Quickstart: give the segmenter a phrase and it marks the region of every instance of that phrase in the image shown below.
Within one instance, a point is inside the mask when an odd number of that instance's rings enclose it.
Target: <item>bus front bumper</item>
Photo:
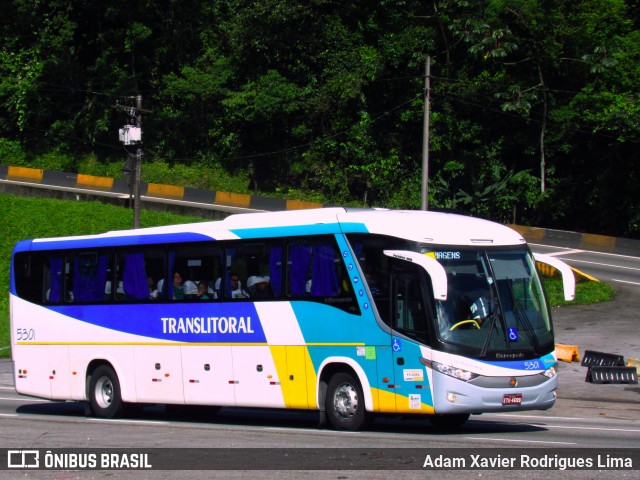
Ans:
[[[467,413],[474,414],[496,412],[509,412],[531,410],[546,410],[554,406],[557,395],[557,376],[543,382],[538,385],[519,388],[518,385],[511,387],[493,387],[479,386],[472,383],[456,379],[438,372],[433,372],[434,392],[438,392],[434,397],[434,409],[436,414]]]

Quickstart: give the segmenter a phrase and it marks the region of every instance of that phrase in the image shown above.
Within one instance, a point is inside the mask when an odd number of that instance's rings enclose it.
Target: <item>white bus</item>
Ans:
[[[535,260],[550,262],[563,273],[566,298],[572,298],[575,284],[570,268],[554,258],[534,257],[521,236],[507,227],[483,220],[446,213],[328,208],[324,209],[233,215],[221,221],[113,232],[89,236],[28,240],[17,243],[12,256],[10,292],[11,341],[17,392],[50,399],[87,402],[93,415],[109,418],[121,415],[125,404],[205,405],[219,407],[269,407],[316,410],[337,429],[359,430],[373,414],[424,414],[437,426],[458,426],[475,414],[552,408],[556,398],[557,364],[550,312]]]

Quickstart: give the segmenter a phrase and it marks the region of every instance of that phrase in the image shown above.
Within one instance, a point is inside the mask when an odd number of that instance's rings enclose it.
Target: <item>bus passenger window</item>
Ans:
[[[352,313],[359,313],[359,307],[348,276],[342,262],[342,258],[333,237],[319,237],[316,241],[305,243],[291,242],[288,251],[287,265],[288,295],[293,298],[307,299],[328,304]]]
[[[65,280],[64,282],[65,292],[64,302],[92,303],[96,303],[104,301],[104,287],[107,280],[109,256],[108,254],[92,251],[90,252],[80,252],[66,258],[65,267]]]
[[[420,277],[417,271],[411,272],[394,272],[393,279],[394,309],[393,328],[402,333],[423,343],[428,344],[428,314],[421,291],[420,284],[421,284]]]
[[[17,293],[19,297],[35,303],[48,303],[47,293],[50,289],[49,268],[49,258],[42,254],[20,253],[15,256],[13,269]]]
[[[217,284],[224,284],[224,289],[221,293],[227,298],[237,299],[268,300],[280,297],[282,290],[282,247],[279,241],[266,240],[262,241],[251,240],[228,243],[225,254],[226,262],[225,268],[226,272],[225,277]]]
[[[163,294],[170,301],[181,301],[186,300],[191,301],[204,300],[209,301],[221,298],[223,279],[223,244],[209,243],[208,244],[192,245],[187,244],[175,246],[169,253],[169,280],[167,281],[162,277],[158,283],[158,290],[162,298]],[[204,285],[205,293],[199,293],[199,285]]]

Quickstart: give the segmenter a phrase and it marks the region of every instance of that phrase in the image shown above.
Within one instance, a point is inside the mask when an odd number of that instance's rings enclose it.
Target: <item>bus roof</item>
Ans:
[[[219,221],[174,225],[131,230],[113,231],[96,235],[50,238],[21,242],[16,245],[17,251],[80,248],[93,248],[113,246],[141,245],[212,240],[222,240],[339,233],[372,233],[392,236],[425,243],[448,245],[492,246],[520,245],[526,243],[521,235],[509,228],[490,221],[449,213],[401,210],[363,209],[347,209],[339,207],[275,212],[236,214]]]

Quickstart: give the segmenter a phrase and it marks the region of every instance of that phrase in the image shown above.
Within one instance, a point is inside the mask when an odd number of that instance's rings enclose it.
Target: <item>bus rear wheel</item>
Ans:
[[[345,372],[341,372],[332,376],[327,388],[327,393],[325,406],[328,419],[335,429],[353,431],[361,429],[366,425],[368,418],[365,410],[364,397],[363,391],[359,381],[350,374]]]
[[[454,429],[459,427],[463,425],[469,418],[471,414],[442,414],[440,415],[434,415],[429,417],[431,424],[435,427],[439,429]]]
[[[89,404],[93,415],[100,418],[116,418],[122,415],[123,409],[123,405],[119,381],[116,373],[109,365],[99,365],[90,377],[89,390]]]

